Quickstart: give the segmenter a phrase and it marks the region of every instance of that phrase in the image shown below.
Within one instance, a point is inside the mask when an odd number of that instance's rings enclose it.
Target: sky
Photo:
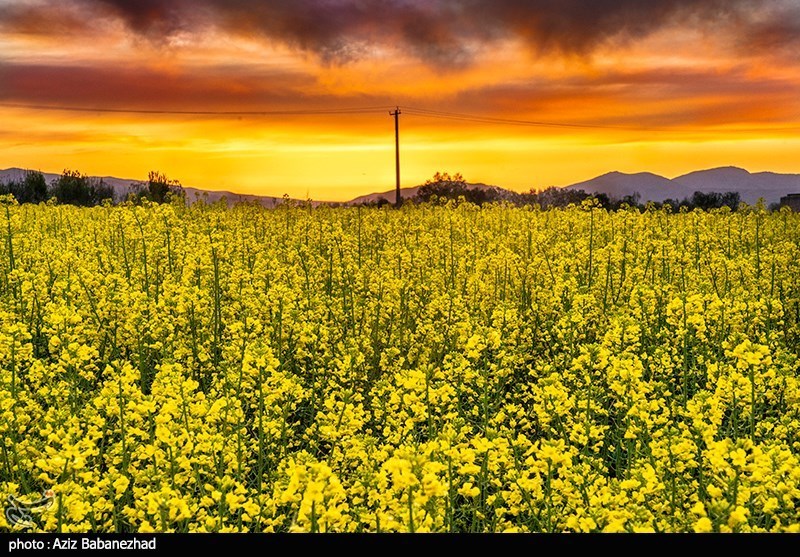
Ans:
[[[68,168],[92,175],[142,179],[155,169],[188,186],[245,193],[338,201],[395,187],[394,120],[389,111],[399,105],[401,174],[402,186],[419,185],[438,171],[462,174],[468,181],[494,184],[521,191],[578,182],[609,171],[651,171],[671,178],[698,169],[734,165],[751,171],[800,172],[800,4],[795,0],[409,0],[0,0],[0,168],[21,167],[56,173]]]

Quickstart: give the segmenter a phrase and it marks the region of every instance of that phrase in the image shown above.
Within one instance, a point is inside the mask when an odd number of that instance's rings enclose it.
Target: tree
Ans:
[[[581,189],[579,190],[555,187],[550,187],[540,192],[536,192],[532,190],[527,194],[522,195],[522,202],[525,204],[539,204],[542,208],[565,207],[571,204],[579,204],[584,200],[592,196],[590,194]]]
[[[734,211],[738,209],[740,202],[740,193],[733,191],[729,191],[724,193],[716,192],[704,192],[696,191],[691,197],[687,197],[681,200],[673,199],[668,199],[655,206],[663,206],[668,204],[673,208],[677,210],[684,209],[688,212],[698,208],[705,211],[727,207]]]
[[[729,207],[732,210],[737,210],[741,201],[741,197],[739,192],[730,191],[723,194],[720,199],[720,207],[725,206]]]
[[[634,192],[633,194],[629,194],[624,196],[616,208],[618,209],[625,205],[630,207],[642,209],[643,207],[640,201],[641,197],[640,192]]]
[[[173,195],[185,199],[185,192],[179,181],[168,178],[166,175],[158,171],[150,171],[148,174],[148,180],[144,183],[131,183],[127,200],[139,205],[144,198],[155,203],[167,203]]]
[[[707,211],[710,209],[720,207],[720,194],[716,192],[711,192],[707,193],[696,191],[692,196],[690,204],[693,208],[699,208]]]
[[[11,180],[5,183],[0,183],[0,194],[12,194],[18,203],[39,203],[47,200],[47,185],[44,177],[42,173],[37,171],[28,171],[21,180]]]
[[[362,202],[356,204],[356,206],[371,207],[382,207],[385,205],[389,205],[390,201],[385,198],[381,196],[374,200],[370,200]],[[338,204],[331,203],[330,206],[337,206]]]
[[[456,200],[463,197],[466,201],[480,205],[504,200],[516,202],[518,196],[511,196],[499,188],[487,186],[470,186],[460,173],[452,174],[436,172],[432,179],[427,180],[419,189],[414,198],[417,202],[424,202],[431,201],[434,197],[438,199],[452,199]]]
[[[431,201],[434,197],[448,199],[456,199],[460,196],[465,196],[467,192],[468,188],[462,175],[459,172],[452,176],[448,172],[442,173],[437,171],[432,179],[428,179],[419,189],[415,196],[416,200],[423,202]]]
[[[113,189],[101,179],[93,179],[77,171],[65,170],[61,176],[52,183],[50,190],[50,196],[56,198],[58,203],[71,204],[81,206],[90,206],[99,205],[104,199],[113,199]]]
[[[164,174],[157,171],[150,171],[148,174],[148,196],[150,200],[156,203],[164,203],[168,201],[171,194],[183,197],[184,195],[183,189],[179,181],[170,179]]]
[[[46,181],[43,174],[37,171],[27,171],[23,182],[27,200],[19,202],[26,202],[37,203],[46,201],[48,196],[48,190]]]

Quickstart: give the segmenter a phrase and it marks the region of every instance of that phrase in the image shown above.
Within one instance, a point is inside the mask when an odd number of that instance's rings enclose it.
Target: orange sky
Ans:
[[[417,185],[438,171],[461,172],[468,181],[491,183],[519,190],[574,183],[608,171],[651,171],[670,177],[698,169],[734,164],[755,171],[800,172],[800,65],[796,46],[800,33],[800,9],[793,1],[640,0],[493,0],[311,0],[306,2],[181,0],[4,0],[0,8],[0,168],[16,166],[59,172],[67,167],[88,174],[143,179],[155,169],[194,187],[338,201],[394,187],[394,129],[389,107],[401,105],[402,185]],[[519,125],[427,116],[413,109],[560,125]],[[296,114],[375,106],[375,111],[352,114]]]

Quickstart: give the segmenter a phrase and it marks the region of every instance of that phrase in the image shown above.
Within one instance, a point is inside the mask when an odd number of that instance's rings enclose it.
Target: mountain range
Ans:
[[[755,204],[759,198],[763,198],[767,204],[779,202],[780,198],[791,193],[800,193],[800,174],[782,174],[770,172],[751,173],[744,169],[736,167],[722,167],[712,169],[696,171],[671,179],[648,172],[629,174],[618,172],[610,172],[589,180],[569,185],[564,188],[577,190],[582,189],[588,193],[603,194],[618,199],[638,192],[641,202],[652,201],[661,202],[667,199],[681,199],[692,196],[697,190],[704,193],[733,191],[739,193],[741,200],[749,204]],[[225,198],[229,205],[241,202],[255,202],[267,207],[274,207],[286,198],[235,193],[227,191],[204,190],[191,187],[183,187],[190,202],[203,199],[210,203]],[[105,176],[100,179],[113,188],[117,199],[123,199],[141,181]],[[378,201],[381,197],[393,203],[396,191],[390,190],[357,197],[343,204],[351,205]],[[26,170],[18,168],[0,170],[0,182],[19,179],[25,176]],[[420,186],[401,188],[401,197],[406,198],[414,197]],[[42,173],[48,183],[58,178],[58,174]],[[473,188],[492,188],[484,184],[468,184]],[[315,206],[325,202],[314,202]]]
[[[284,197],[276,197],[235,193],[228,191],[205,190],[192,187],[183,187],[187,198],[191,202],[199,200],[204,200],[209,203],[217,202],[224,197],[229,205],[244,202],[255,202],[268,207],[273,207],[284,201]],[[113,189],[115,200],[122,200],[138,186],[143,186],[147,183],[141,180],[125,179],[108,176],[95,176],[90,178],[101,180]],[[0,182],[6,182],[12,180],[21,180],[29,170],[18,168],[10,168],[0,171]],[[41,172],[48,184],[59,178],[60,174]]]
[[[751,173],[744,169],[736,167],[721,167],[707,170],[696,171],[671,179],[650,173],[627,174],[619,172],[611,172],[587,181],[567,186],[571,189],[582,189],[590,193],[603,193],[618,199],[636,192],[640,194],[642,202],[649,201],[661,202],[667,199],[681,199],[692,196],[695,191],[706,193],[735,191],[739,193],[741,200],[749,204],[754,204],[762,197],[767,204],[779,202],[781,197],[791,193],[800,193],[800,174],[781,174],[770,172]]]

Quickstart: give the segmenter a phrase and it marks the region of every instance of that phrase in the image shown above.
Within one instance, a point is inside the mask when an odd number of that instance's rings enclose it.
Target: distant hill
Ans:
[[[133,189],[131,184],[142,184],[145,182],[134,180],[117,178],[106,176],[104,177],[93,177],[91,178],[102,179],[104,183],[112,187],[115,200],[119,200],[124,199],[129,192]],[[27,169],[15,168],[8,168],[10,169],[0,170],[0,181],[19,180],[23,178],[28,171]],[[46,182],[49,184],[60,177],[60,174],[42,172]]]
[[[187,200],[191,203],[200,200],[204,200],[208,203],[213,203],[219,201],[224,197],[228,206],[231,206],[238,203],[255,203],[270,208],[278,205],[286,200],[282,197],[263,196],[247,194],[239,194],[227,191],[216,191],[206,190],[190,187],[184,187]]]
[[[565,187],[569,189],[580,190],[595,194],[604,194],[617,199],[621,199],[626,196],[639,193],[642,201],[656,201],[661,202],[667,199],[683,198],[692,194],[686,187],[659,175],[647,172],[632,174],[617,172],[611,172],[592,179]]]
[[[673,182],[683,185],[691,191],[712,192],[735,191],[740,193],[741,200],[749,204],[755,204],[759,197],[763,197],[767,203],[779,202],[780,198],[791,193],[800,193],[800,174],[781,174],[770,172],[751,173],[744,169],[735,167],[724,167],[693,172],[673,179]]]
[[[267,207],[273,207],[284,201],[284,197],[275,197],[233,193],[228,191],[218,191],[206,190],[190,187],[183,187],[187,200],[191,203],[202,199],[209,203],[214,203],[225,197],[228,205],[244,202],[255,202]],[[102,179],[104,183],[113,188],[115,201],[124,200],[130,192],[134,189],[135,185],[144,186],[147,182],[140,180],[124,179],[108,176],[98,177],[94,176],[90,178]],[[29,170],[19,168],[11,168],[0,171],[0,181],[21,180]],[[60,174],[41,172],[48,184],[59,178]]]
[[[661,202],[667,199],[681,199],[692,196],[696,190],[704,193],[736,191],[740,194],[741,200],[749,204],[755,204],[762,196],[767,204],[779,202],[780,198],[790,193],[800,193],[800,174],[780,174],[769,172],[752,173],[737,167],[722,167],[694,172],[670,180],[664,177],[650,173],[627,174],[619,172],[613,172],[566,187],[570,189],[582,189],[589,193],[603,193],[618,199],[637,191],[641,194],[640,202],[653,201]]]
[[[370,203],[377,203],[382,197],[391,203],[394,203],[396,198],[396,191],[393,189],[388,191],[368,194],[357,197],[345,203],[351,205]],[[417,193],[420,187],[419,185],[414,187],[406,187],[400,189],[401,198],[406,199],[414,197]]]
[[[640,202],[653,201],[661,202],[667,199],[682,199],[690,196],[697,190],[705,193],[735,191],[739,193],[742,201],[753,204],[762,196],[767,204],[778,202],[782,196],[792,193],[800,193],[800,174],[781,174],[770,172],[751,173],[744,169],[735,167],[724,167],[692,172],[672,179],[647,172],[632,174],[612,172],[581,182],[569,185],[564,188],[598,194],[603,193],[618,200],[637,191],[640,195]],[[203,199],[210,203],[218,201],[224,197],[229,205],[242,202],[256,203],[268,207],[274,207],[285,201],[283,197],[262,196],[224,191],[205,190],[191,187],[183,187],[189,203]],[[144,185],[144,181],[104,176],[99,178],[114,189],[115,200],[123,200],[132,189],[132,184]],[[377,192],[357,197],[347,202],[335,204],[351,205],[374,202],[382,198],[393,204],[395,200],[395,189],[382,192]],[[18,168],[0,169],[0,181],[16,180],[24,177],[26,170]],[[470,188],[495,189],[508,193],[509,197],[514,194],[509,190],[480,183],[467,184]],[[401,188],[402,199],[414,197],[421,186]],[[59,174],[42,172],[48,184],[57,179]],[[313,201],[314,206],[330,203],[322,201]]]
[[[345,203],[348,205],[353,205],[367,203],[374,203],[383,198],[393,204],[396,199],[396,190],[393,189],[385,192],[375,193],[359,196]],[[400,192],[402,200],[414,197],[422,186],[409,187],[401,188]],[[496,186],[492,186],[481,183],[468,183],[467,187],[471,189],[498,189],[510,193],[510,191]]]

